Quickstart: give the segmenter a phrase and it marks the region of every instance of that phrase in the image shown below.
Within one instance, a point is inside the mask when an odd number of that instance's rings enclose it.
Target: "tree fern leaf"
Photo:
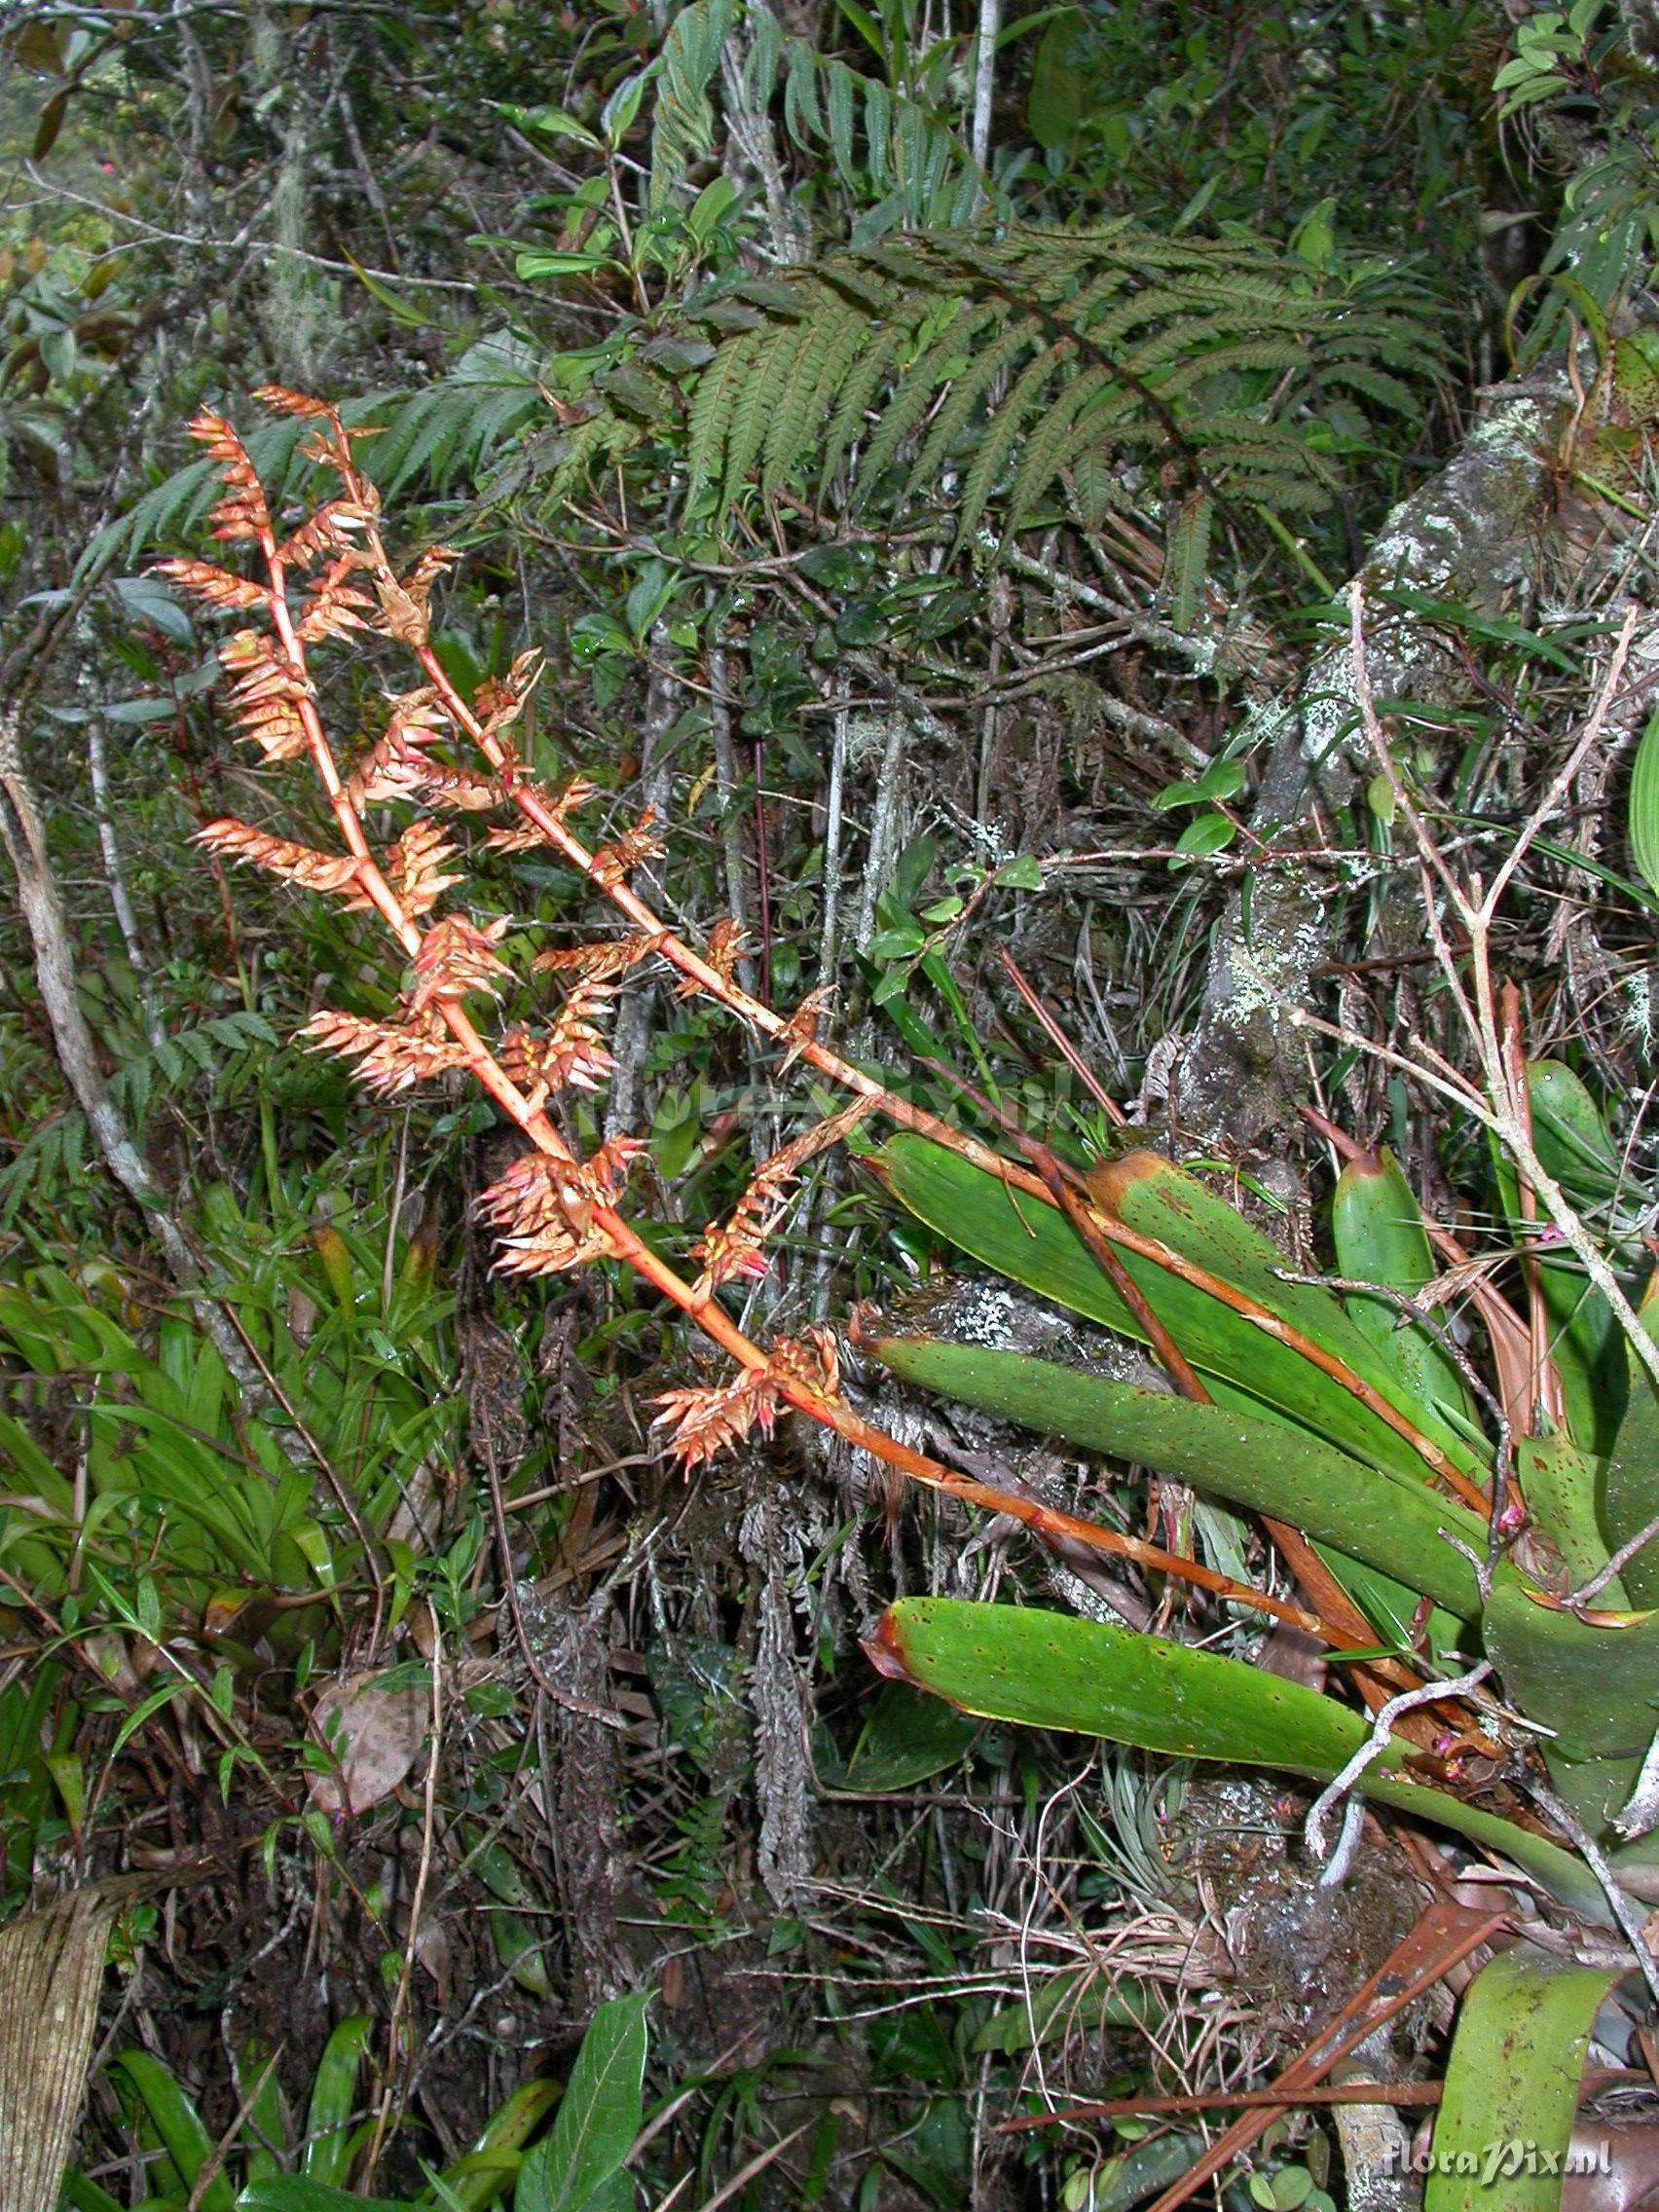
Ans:
[[[871,325],[866,346],[851,366],[825,436],[825,456],[820,482],[827,483],[838,467],[847,451],[864,426],[865,416],[886,372],[900,334],[896,325]]]
[[[794,144],[803,150],[822,140],[825,134],[825,126],[818,95],[818,58],[813,49],[803,40],[793,36],[788,43],[784,97],[785,127]]]
[[[1008,302],[1000,301],[980,309],[967,311],[951,333],[960,348],[973,347],[966,371],[957,378],[930,428],[904,486],[905,499],[936,478],[968,423],[971,414],[996,379],[1026,347],[1043,339],[1042,325],[1033,318],[1023,318],[988,341],[980,336],[1012,313]]]
[[[732,415],[758,351],[769,334],[765,329],[748,332],[719,349],[715,359],[702,374],[690,404],[687,428],[687,502],[695,500],[701,491],[721,472]]]
[[[653,212],[659,210],[693,160],[709,153],[713,140],[713,113],[706,92],[731,22],[733,0],[691,0],[674,19],[660,50],[657,96],[653,116],[648,203]]]
[[[854,163],[855,96],[856,78],[846,64],[833,59],[825,64],[824,75],[830,145],[838,175],[844,183],[851,185],[858,181]]]
[[[1196,492],[1180,502],[1170,531],[1164,576],[1169,592],[1170,622],[1175,629],[1189,634],[1196,626],[1206,571],[1214,503],[1206,493]]]
[[[875,79],[866,77],[864,82],[867,170],[870,187],[879,193],[886,189],[893,100],[886,86]]]
[[[993,416],[981,445],[964,480],[958,535],[962,541],[973,535],[1014,444],[1051,379],[1061,369],[1074,350],[1073,342],[1065,340],[1042,351],[1025,367]]]
[[[782,33],[777,18],[763,0],[750,0],[745,12],[750,41],[743,73],[744,89],[749,105],[758,112],[769,108],[773,96],[782,51]]]
[[[778,395],[766,431],[762,460],[762,489],[768,495],[793,471],[812,441],[854,358],[869,319],[858,302],[830,293],[820,315],[815,316],[793,364],[787,386]]]
[[[894,137],[896,183],[912,221],[917,219],[921,196],[927,188],[924,180],[928,147],[928,126],[920,109],[911,101],[902,100],[898,105]]]
[[[810,350],[814,327],[809,320],[777,326],[771,334],[756,334],[751,371],[733,404],[725,442],[722,503],[729,507],[741,494],[750,470],[760,452],[766,430],[768,414],[780,391],[789,384],[794,359],[804,350]]]
[[[1387,373],[1358,362],[1340,361],[1322,365],[1320,374],[1324,383],[1347,386],[1378,406],[1409,418],[1416,418],[1421,411],[1417,395],[1400,380]]]
[[[1306,349],[1294,341],[1263,339],[1211,347],[1176,364],[1156,383],[1160,396],[1166,406],[1216,379],[1231,379],[1247,372],[1269,372],[1276,374],[1305,369],[1309,364]]]
[[[1047,493],[1057,475],[1059,457],[1067,448],[1071,430],[1080,414],[1114,384],[1110,370],[1097,365],[1075,378],[1051,404],[1024,445],[1008,498],[1008,531],[1016,530]]]
[[[932,403],[940,383],[948,377],[948,364],[962,350],[957,328],[961,313],[956,314],[918,358],[906,366],[865,455],[860,473],[861,489],[876,482],[894,461],[904,437],[916,426]]]
[[[942,190],[953,150],[951,143],[941,131],[930,133],[929,154],[919,196],[922,220],[930,214]],[[953,226],[961,226],[971,221],[977,210],[984,188],[982,180],[970,163],[963,163],[953,195],[944,209],[945,220]]]

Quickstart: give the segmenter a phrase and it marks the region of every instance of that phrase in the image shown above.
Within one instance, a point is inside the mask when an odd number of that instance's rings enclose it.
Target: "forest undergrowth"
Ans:
[[[353,2201],[557,2208],[1488,2204],[1597,2206],[1641,2203],[1659,2176],[1651,1636],[1659,1617],[1652,931],[1659,886],[1651,42],[1633,11],[939,9],[688,7],[225,14],[37,6],[5,22],[0,740],[0,2196],[30,2211],[341,2212]]]

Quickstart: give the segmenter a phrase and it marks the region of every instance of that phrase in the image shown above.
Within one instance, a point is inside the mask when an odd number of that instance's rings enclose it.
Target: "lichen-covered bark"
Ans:
[[[1565,381],[1499,387],[1450,464],[1392,513],[1360,576],[1378,617],[1369,629],[1367,664],[1373,694],[1451,706],[1470,696],[1462,664],[1419,624],[1388,612],[1380,596],[1392,585],[1443,596],[1480,612],[1497,613],[1514,588],[1536,576],[1548,534],[1543,526],[1553,454],[1568,416]],[[1171,1074],[1171,1098],[1180,1124],[1201,1137],[1272,1153],[1305,1089],[1305,1044],[1286,1017],[1286,1004],[1307,1000],[1314,969],[1331,953],[1330,920],[1317,873],[1286,864],[1254,874],[1247,929],[1241,896],[1235,892],[1212,948],[1199,1019]],[[1351,658],[1346,639],[1310,664],[1291,696],[1262,711],[1269,748],[1250,825],[1278,853],[1322,842],[1315,805],[1326,822],[1352,799],[1368,768],[1359,749]]]

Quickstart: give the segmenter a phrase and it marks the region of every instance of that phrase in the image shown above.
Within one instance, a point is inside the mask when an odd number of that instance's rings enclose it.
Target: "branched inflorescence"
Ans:
[[[597,790],[580,776],[554,792],[516,752],[512,734],[538,672],[532,654],[462,697],[430,646],[428,595],[455,555],[433,547],[400,576],[382,542],[379,497],[352,458],[353,431],[329,405],[274,386],[256,394],[267,408],[310,424],[301,452],[341,487],[280,541],[248,453],[224,418],[205,412],[192,424],[226,486],[210,517],[216,539],[253,548],[264,573],[256,581],[201,559],[166,560],[160,572],[210,608],[264,615],[266,626],[238,628],[219,650],[239,733],[274,765],[309,758],[334,817],[341,849],[330,853],[225,818],[199,833],[208,849],[381,917],[402,951],[406,970],[394,1018],[377,1022],[338,1009],[319,1012],[304,1030],[315,1049],[338,1054],[372,1092],[388,1097],[453,1070],[466,1070],[523,1134],[529,1149],[478,1201],[498,1238],[502,1272],[544,1275],[605,1259],[629,1268],[689,1316],[737,1365],[729,1382],[670,1391],[659,1402],[670,1448],[688,1469],[773,1424],[785,1409],[803,1413],[910,1479],[1018,1520],[1046,1540],[1115,1554],[1330,1635],[1316,1617],[1147,1543],[968,1478],[867,1424],[843,1398],[835,1338],[821,1328],[762,1347],[743,1332],[718,1298],[722,1285],[760,1273],[802,1169],[872,1112],[953,1148],[1039,1205],[1054,1202],[1042,1180],[899,1097],[818,1040],[830,996],[823,983],[785,1015],[747,994],[736,979],[740,936],[729,919],[715,922],[700,952],[663,923],[629,883],[636,868],[664,852],[649,811],[601,848],[588,848],[570,825]],[[562,1091],[597,1089],[611,1069],[602,1025],[618,990],[649,960],[666,962],[682,997],[707,996],[777,1049],[779,1074],[801,1058],[847,1095],[847,1103],[762,1161],[735,1208],[691,1246],[702,1272],[688,1280],[638,1235],[616,1209],[640,1139],[615,1136],[585,1161],[574,1157],[544,1110]],[[515,974],[500,948],[509,925],[439,906],[463,882],[461,817],[493,813],[485,844],[500,853],[550,848],[624,916],[627,935],[539,952],[531,966],[562,986],[563,1000],[541,1025],[511,1024],[491,1045],[468,1007],[499,1000]],[[420,664],[423,682],[387,702],[383,729],[344,770],[322,721],[308,657],[313,645],[367,633],[403,645]],[[412,809],[394,843],[377,856],[363,824],[368,805]],[[1121,1224],[1101,1223],[1101,1234],[1133,1249],[1148,1244]],[[477,756],[466,766],[434,757],[462,746]]]

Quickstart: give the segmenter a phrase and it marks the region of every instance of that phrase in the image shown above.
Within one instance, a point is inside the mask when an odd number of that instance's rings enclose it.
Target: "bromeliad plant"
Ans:
[[[470,1074],[526,1139],[525,1153],[481,1199],[508,1272],[542,1275],[601,1261],[628,1267],[732,1357],[728,1382],[669,1392],[661,1415],[687,1468],[796,1410],[907,1478],[1023,1522],[1043,1541],[1079,1544],[1309,1633],[1340,1656],[1370,1712],[1183,1643],[1024,1608],[907,1599],[888,1610],[870,1649],[877,1664],[977,1714],[1091,1733],[1160,1751],[1274,1767],[1448,1827],[1519,1867],[1565,1907],[1636,1931],[1632,1908],[1599,1846],[1652,1826],[1659,1563],[1644,1548],[1659,1509],[1659,1347],[1571,1201],[1618,1169],[1590,1101],[1562,1067],[1523,1068],[1517,1012],[1493,994],[1485,936],[1509,869],[1488,894],[1453,885],[1474,952],[1471,1022],[1486,1081],[1454,1092],[1493,1134],[1528,1295],[1522,1313],[1464,1268],[1493,1356],[1496,1387],[1484,1383],[1417,1303],[1440,1257],[1462,1270],[1463,1256],[1425,1225],[1396,1165],[1351,1148],[1334,1207],[1338,1276],[1308,1279],[1204,1182],[1145,1152],[1083,1175],[1026,1138],[1014,1161],[893,1093],[818,1039],[823,990],[781,1014],[741,986],[734,927],[717,922],[699,951],[662,921],[629,880],[660,849],[649,815],[594,848],[571,825],[599,795],[581,778],[553,791],[514,743],[535,669],[530,657],[463,697],[431,645],[427,595],[451,556],[434,548],[400,575],[385,551],[377,498],[333,409],[276,387],[263,402],[309,424],[305,455],[339,487],[280,537],[243,445],[217,415],[192,424],[226,480],[215,535],[255,550],[257,577],[187,558],[163,565],[171,581],[210,606],[261,616],[221,648],[240,729],[272,764],[310,761],[339,837],[331,851],[227,819],[201,832],[209,847],[381,917],[407,963],[392,1019],[321,1012],[309,1032],[382,1097],[452,1070]],[[961,1475],[884,1435],[847,1404],[828,1331],[757,1344],[734,1320],[720,1293],[756,1273],[808,1161],[875,1114],[897,1128],[871,1163],[898,1201],[982,1265],[1152,1348],[1174,1388],[1154,1392],[1017,1354],[918,1339],[880,1340],[872,1348],[899,1376],[1260,1514],[1309,1604],[1300,1605],[1164,1548]],[[624,981],[654,960],[777,1051],[779,1074],[799,1058],[846,1098],[760,1164],[736,1207],[692,1244],[693,1278],[630,1225],[617,1204],[639,1142],[619,1135],[578,1158],[547,1111],[558,1094],[596,1088],[609,1066],[601,1023]],[[607,901],[625,928],[535,955],[554,1003],[499,1015],[516,976],[512,921],[442,906],[463,880],[460,823],[493,814],[488,848],[554,856]],[[309,663],[313,646],[368,634],[407,648],[422,672],[355,756],[342,759],[326,731]],[[1503,2132],[1473,2091],[1448,2101],[1440,2128]],[[402,831],[382,851],[369,837],[367,809],[406,809]],[[1518,1814],[1518,1788],[1539,1796],[1560,1842]],[[1593,1993],[1574,1985],[1560,1996],[1574,2018]]]

